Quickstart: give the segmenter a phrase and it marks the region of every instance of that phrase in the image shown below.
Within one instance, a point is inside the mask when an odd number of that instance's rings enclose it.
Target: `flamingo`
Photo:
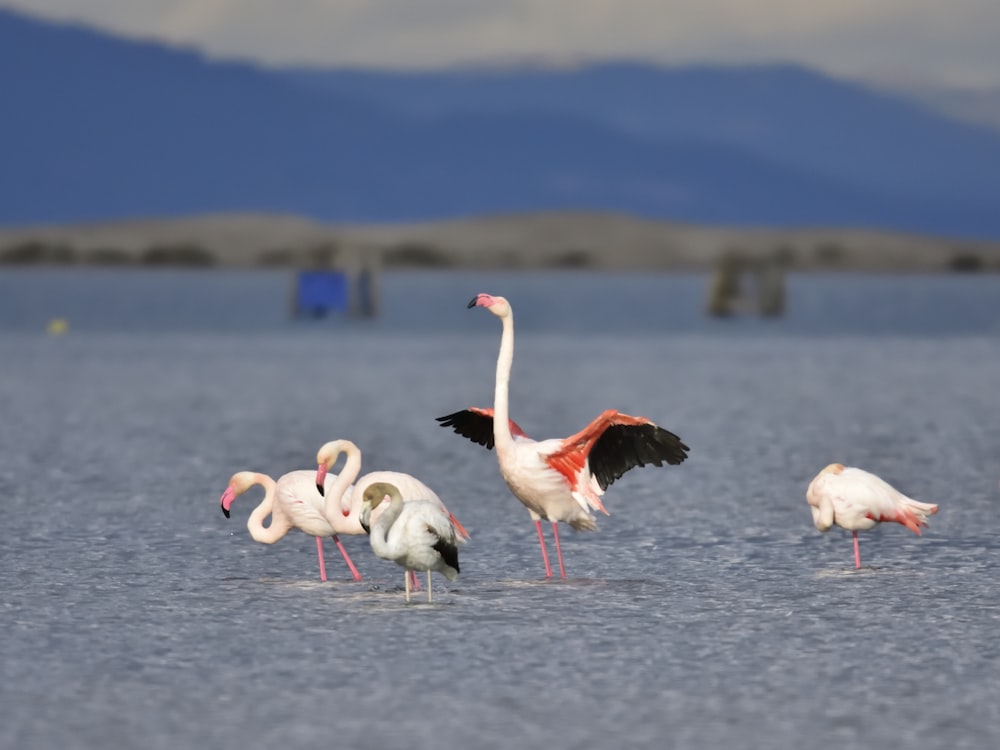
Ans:
[[[322,538],[332,536],[355,580],[360,581],[361,577],[340,540],[337,533],[363,534],[357,511],[352,519],[346,518],[336,524],[330,524],[324,513],[324,501],[316,494],[315,473],[308,470],[299,470],[284,474],[276,481],[267,474],[245,471],[234,474],[220,500],[222,511],[228,519],[234,499],[256,485],[264,486],[266,496],[250,515],[246,526],[255,541],[272,544],[282,538],[294,527],[316,537],[317,550],[321,581],[327,581],[322,542]],[[332,490],[340,477],[329,475],[327,479]],[[262,523],[269,514],[271,523],[265,528]]]
[[[921,527],[927,527],[926,518],[938,512],[937,504],[919,502],[906,496],[879,477],[862,469],[834,463],[825,467],[809,484],[806,495],[815,527],[822,532],[829,530],[834,524],[852,531],[856,569],[861,567],[859,548],[858,531],[871,529],[881,522],[897,522],[921,536]]]
[[[392,471],[380,471],[370,472],[357,479],[361,469],[361,451],[353,441],[341,439],[325,443],[319,450],[316,459],[318,466],[315,478],[315,485],[319,494],[326,497],[325,513],[331,524],[336,523],[338,518],[357,518],[366,488],[376,482],[388,482],[393,484],[406,502],[417,499],[432,502],[444,512],[455,526],[461,542],[469,541],[470,536],[462,525],[448,510],[437,494],[420,480],[409,474]],[[337,462],[341,453],[346,453],[345,464],[336,482],[331,486],[324,485],[327,473]],[[373,521],[383,512],[383,506],[377,505],[372,514]],[[420,589],[415,575],[411,574],[413,586]]]
[[[387,480],[369,484],[364,490],[361,519],[361,523],[370,534],[370,545],[378,557],[395,562],[407,571],[404,575],[406,602],[410,601],[410,583],[415,570],[427,571],[427,602],[432,603],[432,571],[438,571],[451,581],[455,580],[460,572],[458,554],[458,530],[450,515],[442,507],[439,501],[420,499],[404,500],[399,488]],[[374,510],[384,507],[385,499],[391,500],[387,508],[373,521]]]
[[[610,515],[600,499],[607,487],[631,468],[647,465],[679,464],[687,458],[688,447],[677,436],[644,417],[631,416],[612,409],[603,412],[580,432],[565,438],[534,441],[509,416],[509,380],[513,357],[514,335],[512,308],[505,298],[483,293],[469,301],[468,308],[483,307],[502,320],[502,336],[496,371],[494,409],[471,408],[437,418],[443,427],[452,427],[455,432],[489,449],[495,446],[501,474],[511,492],[526,506],[536,527],[547,579],[553,576],[541,526],[541,519],[551,521],[561,578],[566,577],[558,532],[558,521],[567,522],[574,530],[597,531],[592,509]]]
[[[333,523],[338,515],[347,517],[359,509],[366,488],[374,482],[390,482],[399,490],[404,502],[416,499],[431,501],[448,515],[451,522],[455,525],[462,540],[467,541],[471,536],[449,511],[438,495],[420,480],[409,474],[392,471],[380,471],[370,472],[357,479],[361,466],[361,451],[353,441],[341,439],[325,443],[317,453],[317,470],[315,476],[315,487],[319,494],[327,499],[325,507],[328,519]],[[337,462],[342,453],[346,454],[344,467],[333,484],[327,484],[328,472]],[[376,519],[381,510],[373,512]]]

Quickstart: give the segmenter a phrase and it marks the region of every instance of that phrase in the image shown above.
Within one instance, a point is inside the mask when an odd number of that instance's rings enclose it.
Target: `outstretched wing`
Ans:
[[[671,465],[678,465],[688,458],[689,447],[675,434],[651,422],[637,425],[616,424],[610,425],[596,442],[591,450],[589,458],[591,471],[601,487],[605,489],[630,469],[647,465],[661,466],[665,463]]]
[[[436,418],[442,427],[452,427],[454,432],[473,441],[491,450],[494,446],[494,440],[493,425],[494,413],[493,409],[488,409],[474,407]],[[523,431],[513,420],[509,420],[510,431],[514,437],[527,437]]]
[[[566,476],[572,486],[581,488],[587,469],[602,491],[629,470],[637,466],[670,464],[675,465],[682,463],[687,457],[688,446],[683,443],[678,436],[643,417],[636,417],[608,409],[578,433],[565,439],[560,449],[546,456],[547,462]]]

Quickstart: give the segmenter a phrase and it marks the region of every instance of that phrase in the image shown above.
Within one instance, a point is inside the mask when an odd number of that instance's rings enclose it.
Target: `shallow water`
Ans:
[[[629,325],[642,283],[618,279],[599,327],[566,322],[549,334],[539,318],[550,304],[534,277],[486,277],[454,291],[455,277],[428,275],[412,283],[411,308],[372,325],[231,324],[207,315],[204,330],[134,316],[126,326],[83,322],[64,338],[44,338],[22,317],[2,327],[0,475],[5,538],[0,554],[3,623],[0,746],[23,748],[338,746],[526,748],[652,747],[987,748],[1000,742],[1000,548],[994,536],[1000,474],[1000,337],[990,332],[988,294],[933,288],[940,327],[922,336],[911,322],[864,332],[835,316],[707,328],[701,322],[665,332]],[[365,469],[391,468],[416,474],[437,490],[474,537],[462,550],[459,580],[434,579],[434,604],[403,602],[401,570],[372,556],[363,537],[343,540],[366,579],[354,584],[332,544],[327,544],[328,583],[318,582],[314,540],[295,531],[273,546],[253,543],[243,526],[261,491],[238,499],[227,522],[217,503],[233,471],[309,468],[320,443],[349,436],[364,450]],[[490,315],[463,306],[480,289],[509,295],[520,324],[512,387],[513,416],[536,438],[569,434],[607,406],[647,415],[678,433],[693,449],[682,467],[635,469],[609,488],[598,534],[561,533],[569,579],[544,581],[533,524],[499,479],[493,454],[436,426],[434,416],[490,402],[499,326]],[[942,505],[922,538],[887,525],[861,536],[862,571],[854,571],[850,534],[815,532],[803,494],[811,476],[832,460],[866,467],[915,497]],[[462,322],[441,334],[436,311],[447,303]],[[177,279],[193,319],[203,299]],[[675,280],[678,304],[701,287]],[[973,322],[954,312],[971,306],[983,313]],[[850,315],[863,318],[865,294]]]

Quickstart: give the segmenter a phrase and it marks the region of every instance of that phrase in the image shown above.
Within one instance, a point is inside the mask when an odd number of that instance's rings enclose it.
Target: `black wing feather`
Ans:
[[[654,424],[636,425],[613,425],[607,428],[591,449],[588,459],[591,472],[604,490],[633,467],[650,464],[660,466],[664,464],[677,465],[686,460],[689,449],[677,435]]]
[[[444,562],[455,570],[456,572],[460,573],[458,554],[458,547],[438,537],[438,541],[432,546],[441,556]],[[436,535],[432,528],[428,526],[428,531]]]
[[[448,415],[436,418],[442,427],[452,427],[455,433],[467,438],[480,445],[490,449],[494,448],[493,417],[470,410],[463,410]]]

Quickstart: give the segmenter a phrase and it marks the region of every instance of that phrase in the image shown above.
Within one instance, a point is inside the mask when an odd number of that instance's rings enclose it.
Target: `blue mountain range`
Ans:
[[[0,133],[0,224],[48,223],[230,211],[286,212],[345,222],[392,222],[547,209],[598,209],[666,219],[723,225],[864,226],[965,237],[1000,238],[1000,133],[945,117],[906,100],[794,66],[666,69],[636,64],[600,64],[573,70],[483,69],[408,74],[353,70],[266,69],[252,64],[212,60],[193,50],[134,40],[0,10],[0,88],[4,93]]]

